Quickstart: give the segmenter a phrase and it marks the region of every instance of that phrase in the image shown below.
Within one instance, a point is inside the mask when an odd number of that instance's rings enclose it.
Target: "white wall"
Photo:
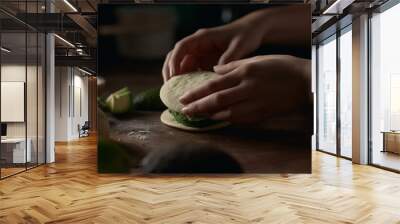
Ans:
[[[79,138],[78,125],[83,125],[88,119],[88,78],[76,68],[68,67],[56,67],[56,81],[55,104],[55,122],[56,126],[55,139],[57,141],[70,141]]]
[[[1,68],[1,81],[18,81],[25,82],[26,69],[25,64],[23,65],[13,64],[10,64],[6,65],[2,65]],[[11,123],[7,123],[7,137],[25,137],[25,122],[13,122]],[[5,110],[8,108],[1,108],[1,110]]]
[[[82,73],[75,69],[74,72],[74,80],[73,85],[74,87],[73,96],[71,96],[74,100],[74,108],[72,109],[73,113],[72,112],[73,117],[72,122],[72,136],[74,136],[74,138],[77,138],[79,134],[77,128],[78,124],[82,126],[86,120],[87,122],[88,120],[88,77],[86,76],[82,76],[83,73]],[[75,73],[80,72],[77,74]]]
[[[68,90],[70,81],[69,72],[69,68],[65,67],[56,67],[55,70],[55,114],[55,141],[68,141],[69,126],[68,122],[69,112],[69,106],[68,99],[69,101]]]
[[[26,75],[28,76],[28,80],[30,85],[36,85],[36,80],[33,84],[33,78],[29,76],[33,75],[36,76],[36,67],[32,66],[25,67],[25,65],[13,64],[6,64],[1,66],[1,81],[6,81],[4,82],[11,81],[25,82]],[[7,133],[8,137],[25,137],[25,130],[26,122],[7,122]],[[35,102],[32,106],[36,107],[36,89],[27,88],[28,92],[27,93],[27,103],[29,104],[34,101]],[[27,116],[29,124],[28,123],[28,128],[33,127],[36,123],[36,114],[28,113]],[[1,108],[1,110],[7,110],[7,108]],[[30,123],[34,120],[34,124]],[[29,109],[28,112],[32,112]],[[36,127],[33,128],[36,130]],[[29,132],[28,135],[29,138]],[[27,75],[26,73],[27,70]]]

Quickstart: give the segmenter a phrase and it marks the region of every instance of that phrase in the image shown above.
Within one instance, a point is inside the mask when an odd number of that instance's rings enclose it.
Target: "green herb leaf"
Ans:
[[[205,127],[221,123],[221,121],[213,120],[207,118],[193,117],[188,117],[185,115],[179,112],[171,110],[168,110],[177,122],[189,127],[196,127],[198,128]]]

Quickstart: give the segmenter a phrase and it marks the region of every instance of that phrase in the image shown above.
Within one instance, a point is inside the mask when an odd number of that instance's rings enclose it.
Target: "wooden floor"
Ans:
[[[26,170],[25,167],[23,168],[1,168],[1,176],[2,178],[5,177],[21,172]]]
[[[400,155],[395,153],[389,152],[383,152],[376,150],[373,153],[373,163],[378,165],[386,167],[397,170],[400,170]]]
[[[19,167],[13,167],[1,168],[1,178],[5,178],[9,176],[14,175],[18,173],[26,171],[28,169],[32,169],[36,167],[38,165],[34,164],[27,164],[27,167],[24,166],[26,165],[19,165]]]
[[[40,167],[4,180],[0,181],[0,223],[146,223],[165,223],[169,224],[190,223],[374,223],[400,223],[400,175],[368,166],[353,165],[348,161],[318,152],[313,152],[313,175],[250,175],[219,177],[165,177],[161,178],[135,177],[124,175],[100,175],[96,173],[96,147],[94,138],[87,138],[81,141],[57,145],[57,163]]]

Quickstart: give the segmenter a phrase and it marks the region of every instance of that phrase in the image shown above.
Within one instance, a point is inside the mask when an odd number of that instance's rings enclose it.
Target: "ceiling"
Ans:
[[[20,0],[0,0],[0,24],[2,32],[2,45],[13,50],[6,56],[9,58],[21,58],[26,53],[25,48],[25,29],[41,31],[54,32],[60,36],[73,44],[83,51],[86,59],[89,55],[91,62],[95,59],[97,32],[97,5],[107,3],[122,3],[153,2],[153,0],[60,0],[47,0],[47,10],[45,0],[36,0],[32,1]],[[335,0],[252,0],[252,2],[267,2],[272,4],[279,3],[311,3],[313,12],[313,36],[318,35],[343,16],[341,15],[322,15],[325,10],[334,4]],[[341,12],[345,11],[354,13],[358,9],[364,10],[372,4],[382,4],[385,0],[345,0],[346,4],[340,5],[336,8]],[[68,49],[72,47],[56,37],[56,54],[66,59],[64,56],[69,56],[74,57],[75,63],[82,56],[77,53],[76,49]],[[35,42],[28,37],[28,57],[37,51]],[[154,0],[157,2],[168,2],[165,0]],[[51,7],[53,13],[48,13]]]

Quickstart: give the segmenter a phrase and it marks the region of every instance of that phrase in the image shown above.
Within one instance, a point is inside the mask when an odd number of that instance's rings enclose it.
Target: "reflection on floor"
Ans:
[[[1,168],[1,178],[4,178],[18,173],[21,172],[25,171],[26,169],[24,164],[21,164],[16,167],[12,167],[12,165],[10,165],[6,167]],[[37,166],[36,163],[28,163],[27,165],[27,169],[29,169]]]
[[[386,167],[400,171],[400,155],[395,153],[389,152],[383,152],[376,150],[373,154],[373,164],[376,164],[381,166]]]
[[[370,166],[354,165],[350,161],[318,152],[312,152],[313,160],[313,173],[309,174],[204,176],[188,176],[150,177],[126,175],[105,174],[99,175],[96,171],[96,138],[91,137],[67,144],[56,144],[56,163],[42,166],[0,181],[0,223],[154,223],[326,223],[399,223],[400,217],[400,190],[400,175]]]
[[[3,178],[14,174],[25,170],[25,168],[1,168],[1,177]]]

